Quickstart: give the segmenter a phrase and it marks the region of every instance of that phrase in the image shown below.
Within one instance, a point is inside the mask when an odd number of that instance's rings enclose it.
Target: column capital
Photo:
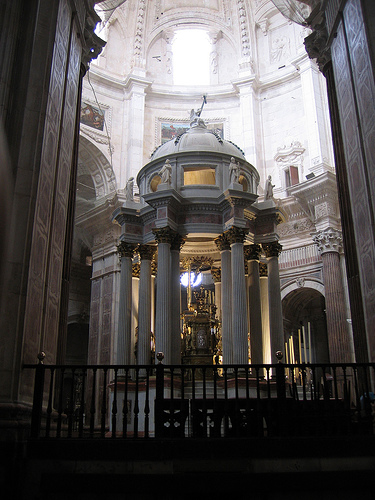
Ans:
[[[256,244],[250,244],[252,245],[248,245],[244,246],[244,251],[245,259],[248,260],[257,260],[259,261],[261,253],[261,249],[260,245]]]
[[[266,263],[260,262],[259,267],[259,273],[260,277],[268,277],[268,268]]]
[[[143,244],[139,244],[137,250],[140,256],[141,260],[152,260],[154,256],[156,251],[156,247],[154,246]]]
[[[220,251],[229,250],[230,250],[230,243],[229,241],[226,233],[223,233],[217,237],[214,241],[217,247]]]
[[[278,257],[282,250],[282,247],[278,241],[274,241],[272,242],[266,243],[262,243],[262,247],[265,253],[267,258],[274,257]]]
[[[140,276],[140,265],[139,263],[136,263],[132,264],[132,277],[137,278],[141,277]]]
[[[321,255],[328,252],[335,252],[340,253],[342,246],[342,235],[341,231],[330,228],[326,229],[318,232],[313,235],[313,240],[316,244]]]
[[[171,242],[171,250],[180,251],[182,247],[185,243],[186,241],[179,233],[175,233],[175,235]]]
[[[230,243],[230,244],[239,243],[243,243],[245,238],[248,231],[241,228],[239,228],[234,226],[231,228],[226,232],[228,236],[227,236]]]
[[[216,283],[221,283],[221,269],[217,268],[211,268],[211,274],[213,278],[215,284]]]
[[[155,237],[155,239],[158,244],[163,243],[173,244],[172,243],[176,235],[176,232],[171,229],[170,227],[166,226],[166,227],[155,229],[153,229],[153,233]]]
[[[133,258],[135,249],[136,249],[136,245],[132,243],[128,243],[124,241],[119,241],[121,242],[117,245],[117,249],[120,256],[120,258],[125,257]]]
[[[318,65],[320,70],[324,73],[324,68],[327,63],[331,61],[331,54],[330,49],[327,45],[328,38],[328,34],[325,25],[324,25],[314,31],[304,39],[304,43],[306,51],[311,59],[316,59]]]

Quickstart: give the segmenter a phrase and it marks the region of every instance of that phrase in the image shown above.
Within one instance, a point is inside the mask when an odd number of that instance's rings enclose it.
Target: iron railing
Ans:
[[[375,364],[310,364],[218,365],[133,365],[129,366],[111,365],[47,365],[41,360],[40,364],[23,366],[35,371],[35,380],[31,430],[31,438],[56,439],[77,438],[147,439],[154,438],[210,438],[292,436],[310,436],[373,433],[373,411]]]

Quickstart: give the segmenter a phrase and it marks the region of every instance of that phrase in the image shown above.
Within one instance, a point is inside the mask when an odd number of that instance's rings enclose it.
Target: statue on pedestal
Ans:
[[[230,183],[239,183],[240,169],[239,163],[237,162],[236,164],[234,157],[231,157],[231,159],[229,167]]]
[[[272,183],[272,179],[271,175],[269,175],[266,181],[265,188],[265,193],[264,198],[265,200],[272,199],[273,197],[273,189],[274,185]]]
[[[170,161],[168,158],[165,163],[159,172],[160,173],[158,173],[161,178],[161,184],[165,183],[169,185],[171,184],[172,165],[171,167],[170,162]]]
[[[130,177],[127,182],[126,185],[125,192],[125,196],[127,201],[134,201],[133,189],[134,185],[134,177]]]

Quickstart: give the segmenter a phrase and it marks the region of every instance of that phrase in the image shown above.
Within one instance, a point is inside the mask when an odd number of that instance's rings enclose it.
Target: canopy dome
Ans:
[[[200,119],[196,122],[191,123],[191,127],[187,131],[159,146],[151,155],[151,161],[164,157],[179,153],[194,152],[207,152],[225,154],[237,158],[241,160],[245,160],[244,152],[240,148],[230,141],[223,139],[215,132],[207,128],[203,121]]]

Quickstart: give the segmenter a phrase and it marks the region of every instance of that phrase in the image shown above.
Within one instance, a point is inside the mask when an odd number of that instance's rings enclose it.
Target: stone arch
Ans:
[[[302,282],[298,278],[292,281],[289,281],[281,286],[281,299],[283,300],[287,295],[295,290],[298,290],[302,288],[308,289],[309,288],[318,291],[325,298],[325,290],[324,286],[320,281],[309,278],[302,278],[303,280]]]
[[[204,17],[194,19],[194,24],[189,23],[181,13],[179,16],[171,16],[160,25],[157,29],[153,31],[152,35],[145,45],[145,52],[146,66],[154,79],[156,74],[156,70],[161,61],[157,61],[160,50],[169,51],[168,44],[171,44],[175,33],[180,30],[192,28],[206,30],[212,41],[217,37],[219,41],[224,41],[228,43],[235,56],[230,58],[227,62],[234,60],[237,61],[241,58],[241,43],[240,36],[235,37],[232,32],[228,30],[227,26],[215,17],[208,14]],[[166,71],[169,72],[169,64],[166,60]],[[155,47],[158,43],[161,44],[156,52]],[[165,58],[168,59],[168,54]],[[155,70],[153,73],[153,67]]]
[[[94,189],[92,200],[97,200],[108,196],[116,192],[116,178],[112,166],[104,154],[88,139],[81,134],[80,137],[78,159],[78,183],[80,176],[86,179],[91,178],[92,186],[88,186]],[[79,182],[77,187],[79,191]]]

